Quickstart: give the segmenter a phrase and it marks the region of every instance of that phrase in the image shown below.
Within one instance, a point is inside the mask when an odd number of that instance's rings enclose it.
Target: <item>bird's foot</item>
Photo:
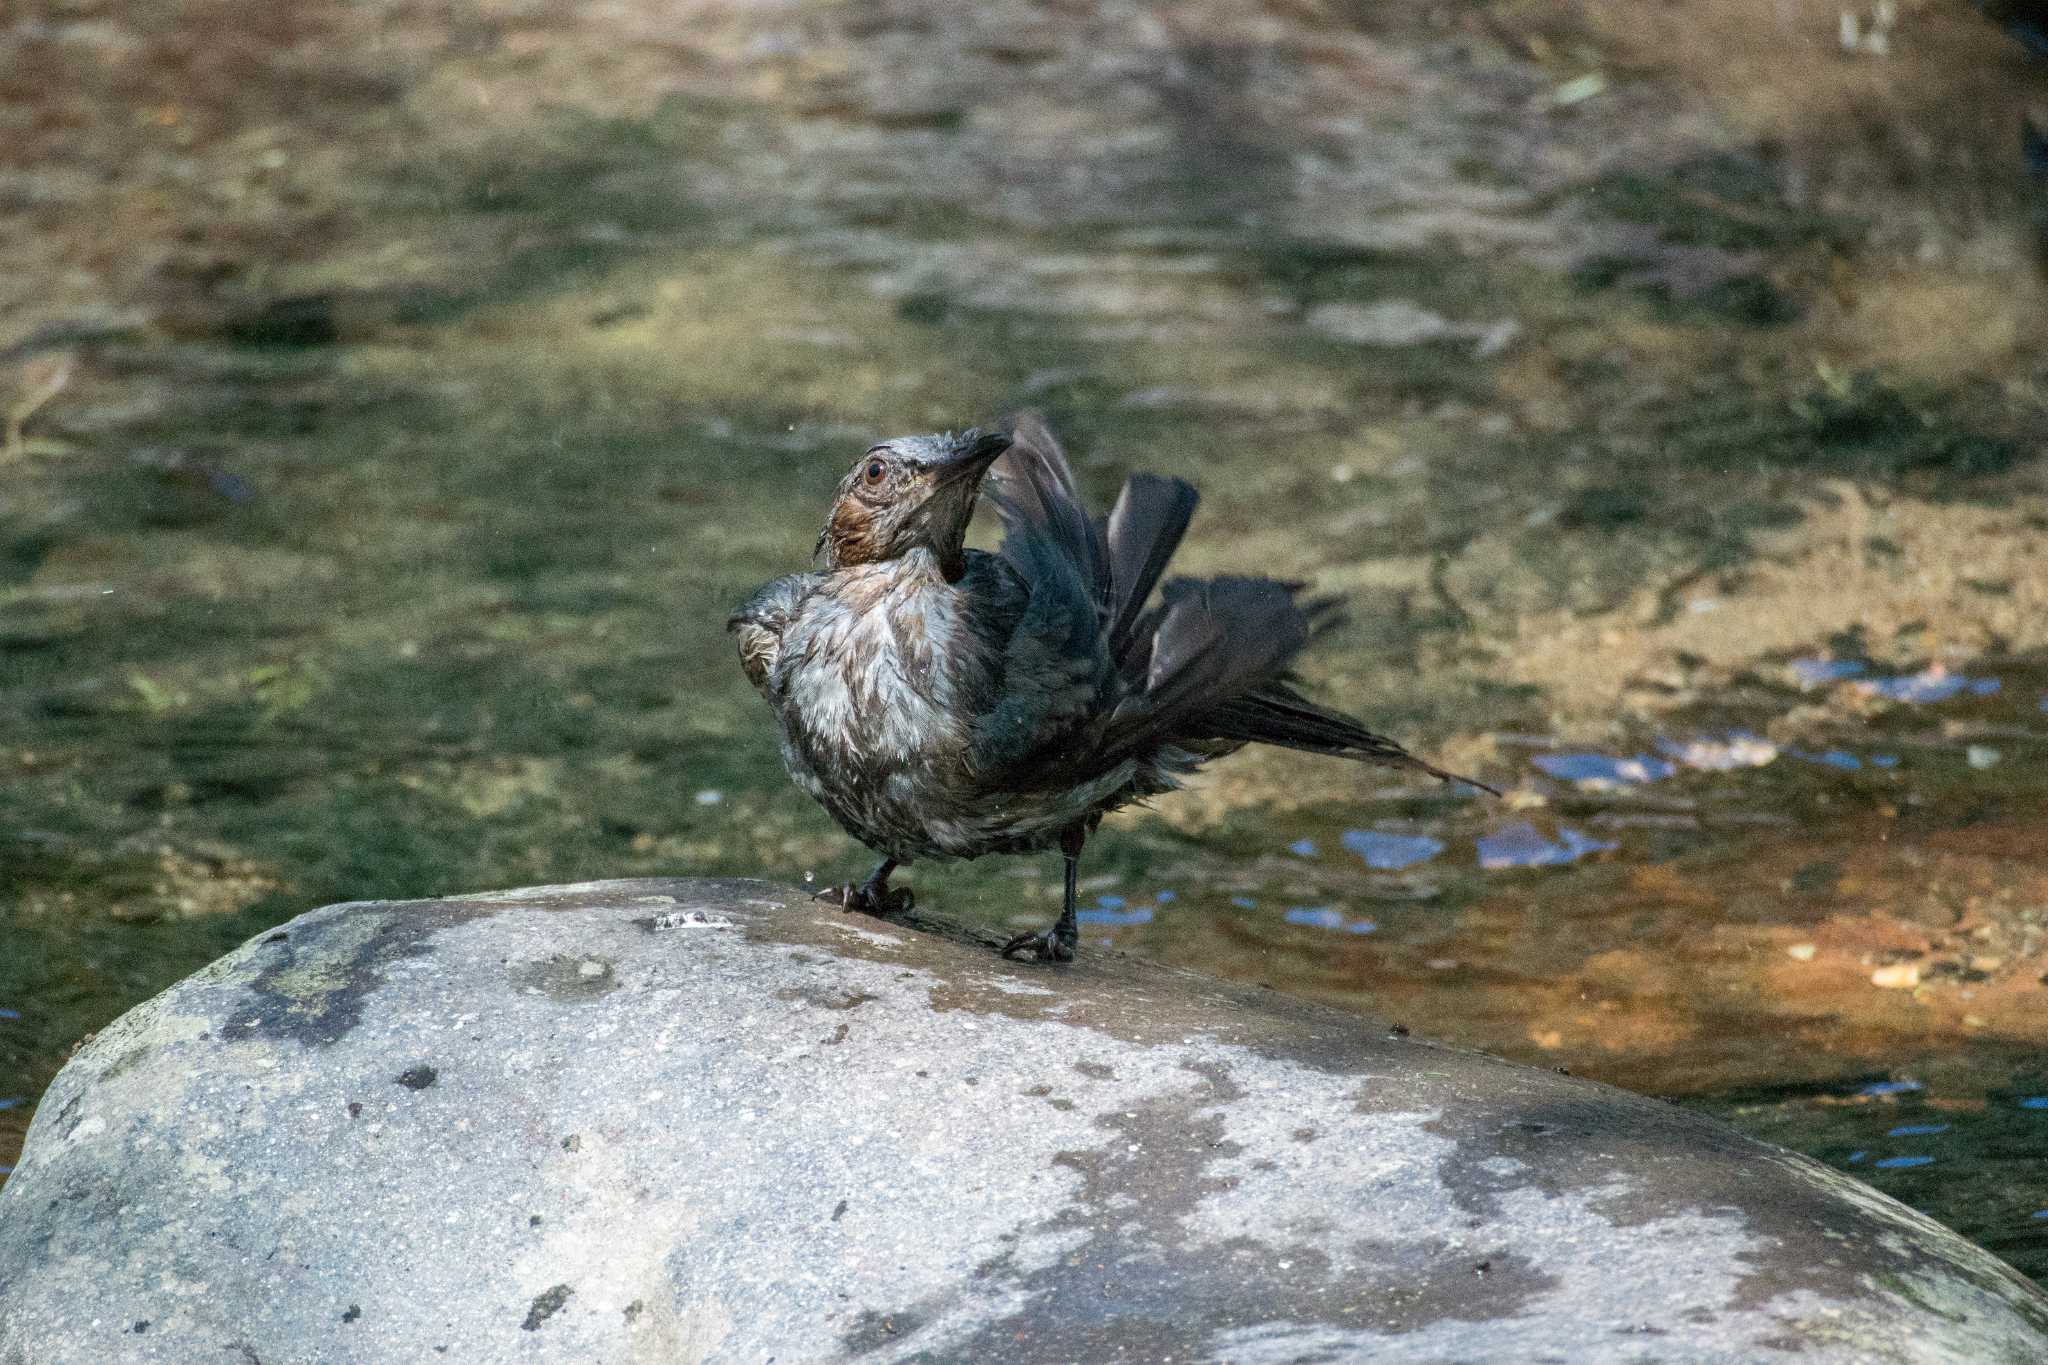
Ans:
[[[824,889],[814,895],[815,900],[838,906],[845,911],[884,917],[908,912],[914,905],[914,895],[909,887],[886,888],[878,892],[864,884],[850,884]]]
[[[1039,961],[1073,962],[1078,944],[1078,932],[1071,926],[1056,925],[1044,931],[1019,934],[1008,941],[1001,950],[1001,956],[1007,959],[1029,950]]]

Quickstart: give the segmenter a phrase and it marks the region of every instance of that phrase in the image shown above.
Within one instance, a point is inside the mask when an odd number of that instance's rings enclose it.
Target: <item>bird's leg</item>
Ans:
[[[1027,950],[1043,961],[1073,961],[1078,943],[1078,929],[1076,913],[1079,856],[1085,840],[1085,830],[1076,825],[1061,835],[1061,848],[1064,858],[1063,910],[1059,919],[1048,931],[1016,935],[1003,947],[1001,955],[1006,958]]]
[[[895,859],[884,858],[864,882],[828,888],[816,894],[815,899],[838,905],[844,910],[880,916],[902,913],[912,908],[914,897],[908,887],[888,888],[888,878],[899,865]]]

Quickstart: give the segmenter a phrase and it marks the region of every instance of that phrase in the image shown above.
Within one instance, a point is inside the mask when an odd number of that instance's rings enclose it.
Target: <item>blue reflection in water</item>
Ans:
[[[1305,838],[1296,841],[1288,846],[1288,851],[1298,856],[1306,858],[1315,857],[1318,851],[1315,843],[1311,840]]]
[[[1371,934],[1379,928],[1375,921],[1367,920],[1348,921],[1342,913],[1331,907],[1295,907],[1286,911],[1284,918],[1289,923],[1356,934]]]
[[[10,1009],[0,1008],[0,1020],[18,1020],[22,1018],[21,1014],[18,1010]]]
[[[1888,1132],[1887,1137],[1898,1137],[1932,1135],[1943,1133],[1949,1130],[1952,1125],[1945,1123],[1935,1124],[1914,1124],[1895,1127]]]
[[[1863,1150],[1858,1150],[1849,1154],[1845,1160],[1845,1164],[1860,1164],[1867,1156],[1867,1152]]]
[[[2048,1110],[2048,1095],[2022,1098],[2019,1103],[2020,1108],[2032,1110]]]
[[[1240,909],[1253,910],[1257,908],[1257,900],[1244,896],[1231,897],[1230,904]]]
[[[1443,852],[1445,846],[1438,840],[1424,836],[1394,834],[1377,831],[1349,830],[1342,835],[1342,845],[1362,859],[1368,867],[1378,870],[1399,870],[1433,858]]]
[[[1177,899],[1177,892],[1170,889],[1162,889],[1157,892],[1154,898],[1156,903],[1162,906],[1171,903]]]
[[[1672,776],[1676,770],[1674,763],[1645,755],[1621,758],[1595,753],[1538,754],[1530,759],[1531,764],[1552,777],[1575,782],[1596,781],[1617,784],[1640,784],[1658,781]]]
[[[1560,827],[1558,843],[1546,839],[1529,823],[1519,822],[1476,841],[1480,867],[1489,870],[1546,866],[1570,863],[1590,853],[1615,849],[1617,843],[1597,840],[1572,829]]]
[[[1975,678],[1961,674],[1953,674],[1939,666],[1932,666],[1918,673],[1866,680],[1857,684],[1869,693],[1896,701],[1923,704],[1945,701],[1966,692],[1979,697],[1999,693],[2001,682],[1998,678]]]
[[[1827,659],[1812,657],[1792,661],[1790,669],[1805,690],[1831,682],[1858,676],[1867,671],[1867,665],[1860,661]]]
[[[1857,1093],[1864,1096],[1877,1097],[1914,1092],[1924,1089],[1923,1083],[1912,1080],[1896,1080],[1872,1083],[1860,1089]]]
[[[1900,1169],[1920,1167],[1933,1164],[1935,1160],[1934,1156],[1922,1155],[1911,1155],[1882,1158],[1874,1164],[1877,1169]]]
[[[1901,760],[1897,754],[1874,754],[1870,760],[1872,765],[1879,768],[1888,769],[1896,767]]]
[[[1081,924],[1104,926],[1123,926],[1149,923],[1153,918],[1153,910],[1147,906],[1126,911],[1114,909],[1086,909],[1077,912],[1076,919]]]

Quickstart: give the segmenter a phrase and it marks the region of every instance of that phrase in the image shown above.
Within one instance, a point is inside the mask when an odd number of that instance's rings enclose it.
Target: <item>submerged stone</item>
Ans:
[[[18,1171],[0,1194],[0,1362],[798,1360],[1297,1360],[2030,1361],[2048,1358],[2048,1296],[1982,1250],[1848,1177],[1670,1106],[1596,1084],[1415,1041],[1359,1018],[1097,952],[1071,969],[1005,962],[961,932],[853,917],[766,882],[639,881],[321,909],[258,939],[123,1017],[77,1054],[42,1100]]]

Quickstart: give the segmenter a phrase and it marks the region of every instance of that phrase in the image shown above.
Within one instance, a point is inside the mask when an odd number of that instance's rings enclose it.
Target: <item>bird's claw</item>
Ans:
[[[1028,949],[1039,961],[1072,962],[1079,937],[1071,931],[1063,934],[1054,928],[1043,931],[1016,935],[1005,944],[1000,955],[1007,960]]]
[[[862,884],[847,884],[840,886],[827,888],[816,893],[814,899],[824,903],[835,905],[845,911],[883,917],[904,913],[911,909],[914,903],[913,893],[909,887],[895,887],[878,894]]]

